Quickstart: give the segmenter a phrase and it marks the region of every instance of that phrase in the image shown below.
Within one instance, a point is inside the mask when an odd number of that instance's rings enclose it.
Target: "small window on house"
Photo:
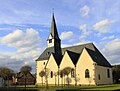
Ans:
[[[100,75],[99,73],[98,78],[100,81]]]
[[[49,43],[52,43],[52,39],[51,40],[50,38]]]
[[[89,70],[87,68],[85,71],[85,78],[89,78],[91,76],[89,74]]]
[[[71,77],[75,77],[75,73],[74,69],[71,69]]]
[[[51,71],[51,78],[53,78],[53,71]]]
[[[107,69],[107,77],[110,78],[110,71],[111,70]]]

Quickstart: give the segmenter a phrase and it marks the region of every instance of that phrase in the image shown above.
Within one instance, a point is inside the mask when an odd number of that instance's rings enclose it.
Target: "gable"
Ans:
[[[48,38],[48,39],[52,39],[53,37],[51,33],[50,34]]]
[[[93,60],[87,51],[86,48],[84,48],[78,60],[77,65],[77,66],[80,65],[78,66],[82,65],[87,67],[88,66],[93,65],[94,61]]]
[[[66,51],[62,59],[60,66],[60,68],[64,68],[68,66],[69,67],[70,67],[74,68],[74,64],[71,59],[67,51]]]
[[[46,66],[46,68],[51,68],[49,69],[53,70],[57,69],[58,71],[58,66],[52,53],[51,55]]]

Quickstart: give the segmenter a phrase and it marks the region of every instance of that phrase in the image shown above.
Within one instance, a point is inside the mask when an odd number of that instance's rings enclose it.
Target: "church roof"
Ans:
[[[46,48],[44,52],[41,54],[37,60],[48,60],[50,56],[51,53],[54,53],[54,47],[48,47],[50,48]]]
[[[80,54],[81,54],[83,49],[86,48],[93,50],[95,50],[93,44],[94,43],[88,43],[84,44],[73,46],[62,48],[62,54],[66,53],[64,52],[68,50],[69,51],[74,52]]]
[[[93,61],[97,63],[97,65],[108,67],[112,67],[108,61],[106,59],[94,45],[95,49],[95,51],[91,50],[87,48],[86,49],[89,54],[93,60]]]
[[[86,49],[93,60],[93,61],[97,63],[98,65],[107,67],[111,67],[110,63],[106,60],[106,59],[99,51],[94,45],[93,43],[89,43],[85,44],[79,45],[68,47],[62,48],[62,54],[63,56],[66,51],[67,51],[70,57],[74,64],[75,66],[77,62],[79,57],[80,57],[81,54],[84,48]],[[52,52],[55,59],[57,64],[59,65],[61,61],[62,58],[63,57],[56,54],[54,54],[54,47],[49,47],[51,48],[46,48],[45,50],[36,61],[44,60],[48,60],[50,56],[50,55]]]
[[[59,38],[57,30],[56,24],[54,16],[54,15],[53,13],[52,19],[50,31],[51,36],[56,39],[60,39]]]

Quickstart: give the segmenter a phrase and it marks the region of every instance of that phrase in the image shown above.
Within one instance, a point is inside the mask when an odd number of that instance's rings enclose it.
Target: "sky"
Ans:
[[[82,44],[87,43],[94,43],[95,45],[105,57],[111,64],[120,64],[120,0],[0,0],[0,54],[0,67],[1,67],[5,66],[15,70],[15,71],[19,71],[19,70],[23,65],[28,64],[33,67],[32,68],[34,73],[35,71],[35,60],[37,59],[47,46],[47,41],[46,41],[49,35],[53,11],[54,13],[58,31],[60,38],[62,41],[62,47],[64,47]]]

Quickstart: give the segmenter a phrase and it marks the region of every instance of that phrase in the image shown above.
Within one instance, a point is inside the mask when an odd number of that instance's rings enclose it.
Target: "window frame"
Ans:
[[[49,39],[49,43],[52,43],[52,39]]]
[[[110,69],[107,69],[107,77],[110,78]]]
[[[90,72],[87,68],[85,71],[85,78],[90,78]]]

